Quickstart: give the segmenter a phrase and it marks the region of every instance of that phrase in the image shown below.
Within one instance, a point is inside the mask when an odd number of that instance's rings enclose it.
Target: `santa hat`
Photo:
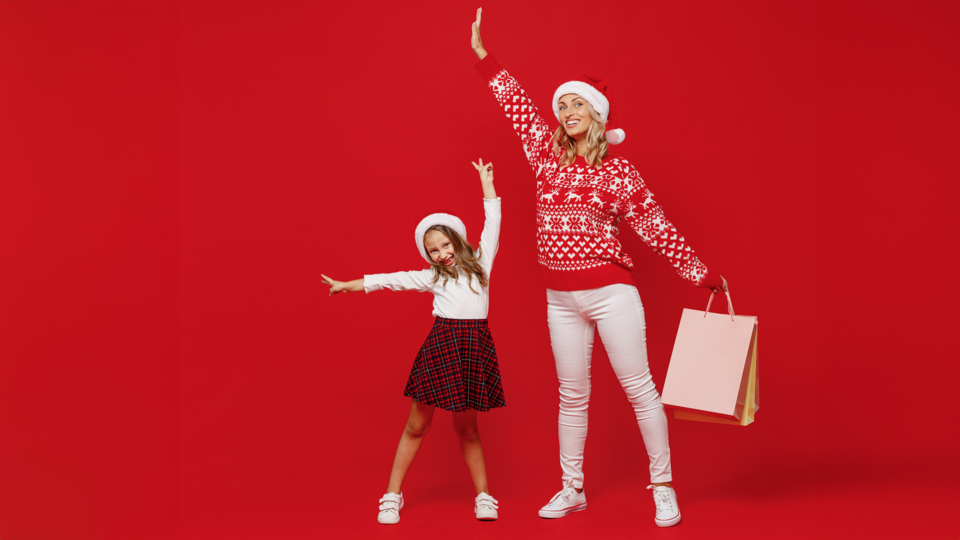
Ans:
[[[605,122],[606,138],[610,144],[620,144],[625,138],[625,132],[618,128],[616,118],[611,112],[610,101],[609,82],[602,77],[590,74],[581,74],[575,80],[564,83],[557,88],[553,100],[553,108],[556,118],[560,120],[558,101],[563,95],[575,94],[586,100],[602,118]]]
[[[435,213],[424,218],[418,225],[416,229],[416,240],[418,252],[423,256],[428,263],[433,263],[424,247],[424,237],[428,229],[434,226],[439,225],[447,226],[461,236],[461,238],[466,242],[466,230],[462,221],[455,216],[443,213]]]

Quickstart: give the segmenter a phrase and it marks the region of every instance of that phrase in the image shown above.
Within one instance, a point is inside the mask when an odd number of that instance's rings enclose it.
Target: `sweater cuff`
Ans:
[[[722,279],[719,274],[712,273],[708,270],[707,274],[703,278],[698,285],[699,287],[708,288],[712,289],[718,287],[722,287],[723,283]]]
[[[497,62],[489,52],[486,57],[478,62],[475,67],[480,75],[484,80],[488,81],[492,79],[503,69]]]

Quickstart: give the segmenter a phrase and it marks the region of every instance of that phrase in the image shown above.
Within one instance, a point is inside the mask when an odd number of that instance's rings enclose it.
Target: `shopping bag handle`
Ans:
[[[727,299],[728,305],[728,311],[731,317],[731,320],[734,321],[734,315],[735,315],[730,296],[729,291],[725,291]],[[705,318],[709,311],[714,297],[716,295],[716,291],[712,291],[704,316]]]

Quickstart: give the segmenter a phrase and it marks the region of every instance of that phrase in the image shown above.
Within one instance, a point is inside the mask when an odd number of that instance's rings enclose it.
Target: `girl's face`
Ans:
[[[569,137],[578,140],[586,134],[593,121],[589,106],[586,100],[575,94],[567,94],[560,97],[558,102],[560,122]]]
[[[450,238],[442,232],[435,230],[429,230],[424,237],[424,246],[432,261],[447,266],[453,266],[455,263],[454,246]]]

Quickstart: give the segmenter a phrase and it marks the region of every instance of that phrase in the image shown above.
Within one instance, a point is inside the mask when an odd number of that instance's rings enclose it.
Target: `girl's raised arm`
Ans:
[[[484,164],[481,158],[478,163],[472,163],[479,173],[484,196],[484,206],[485,220],[480,242],[480,264],[486,271],[489,278],[491,272],[494,259],[498,250],[501,221],[501,215],[500,200],[497,196],[493,183],[493,163]]]
[[[485,199],[497,199],[496,191],[493,182],[493,166],[492,162],[484,164],[481,157],[479,163],[471,162],[479,172],[484,196]]]

